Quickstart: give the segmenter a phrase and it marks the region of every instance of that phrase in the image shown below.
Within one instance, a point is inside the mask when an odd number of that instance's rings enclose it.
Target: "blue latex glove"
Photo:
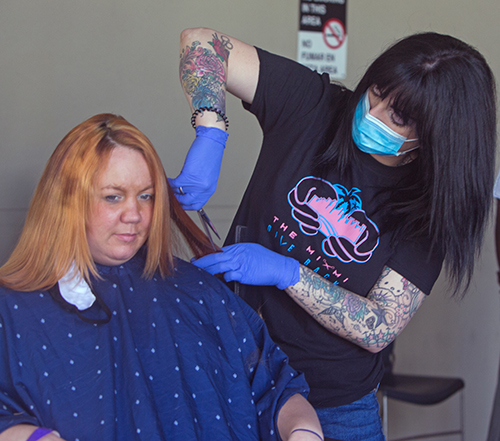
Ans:
[[[298,282],[300,278],[300,266],[298,261],[292,258],[283,256],[264,247],[258,244],[250,243],[241,243],[228,246],[222,248],[223,252],[211,254],[194,261],[193,264],[203,269],[212,274],[224,273],[224,278],[227,282],[234,281],[250,285],[264,285],[275,286],[280,289],[284,289]]]
[[[228,133],[220,129],[214,127],[196,126],[196,137],[192,144],[186,157],[184,165],[181,172],[177,178],[169,180],[171,186],[176,196],[182,207],[186,210],[198,210],[202,208],[216,190],[219,174]]]

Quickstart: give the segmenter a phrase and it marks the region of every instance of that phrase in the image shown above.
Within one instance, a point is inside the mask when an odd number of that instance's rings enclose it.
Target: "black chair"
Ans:
[[[393,370],[394,357],[393,352],[394,342],[382,352],[386,371],[379,389],[382,396],[382,406],[383,428],[387,440],[392,441],[403,441],[455,435],[459,434],[462,441],[464,436],[464,402],[463,391],[465,384],[461,378],[415,375],[406,375],[394,373]],[[388,435],[388,424],[389,420],[388,409],[388,399],[393,399],[417,405],[432,405],[440,403],[452,396],[460,390],[460,428],[455,430],[438,432],[418,435],[394,439],[390,439]]]

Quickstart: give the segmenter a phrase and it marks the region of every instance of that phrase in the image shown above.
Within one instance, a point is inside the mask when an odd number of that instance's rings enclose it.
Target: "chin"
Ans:
[[[132,254],[123,255],[115,258],[114,261],[117,262],[115,265],[118,265],[126,263],[128,261],[133,258],[136,253],[132,253]]]
[[[102,256],[101,259],[96,260],[97,263],[108,266],[115,266],[120,265],[125,263],[134,257],[138,250],[133,250],[135,251],[130,251],[112,254],[106,256]]]

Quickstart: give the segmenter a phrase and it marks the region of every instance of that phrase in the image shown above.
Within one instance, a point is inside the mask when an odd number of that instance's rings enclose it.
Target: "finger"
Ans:
[[[170,186],[175,194],[182,194],[184,193],[180,191],[180,184],[178,183],[178,179],[179,177],[175,178],[168,178],[168,181]]]
[[[195,202],[187,204],[181,203],[182,208],[187,211],[196,211],[200,210],[204,206],[202,202]]]
[[[245,250],[251,244],[247,243],[235,243],[237,244],[228,245],[221,248],[227,257],[229,255],[234,255],[234,254]]]
[[[195,178],[188,178],[181,174],[175,178],[168,178],[169,183],[171,187],[175,194],[184,195],[195,193],[200,193],[200,188],[203,188],[203,182],[194,182],[193,179]]]
[[[191,263],[200,268],[204,269],[215,264],[219,261],[216,257],[213,257],[217,254],[224,254],[222,253],[214,253],[202,257],[198,259],[193,260]]]
[[[233,258],[227,253],[223,252],[221,253],[215,253],[209,254],[197,259],[193,260],[191,263],[200,268],[205,269],[205,268],[213,265],[231,260]]]
[[[242,282],[243,278],[243,275],[241,271],[229,271],[224,273],[224,280],[227,282],[234,282],[232,281],[238,282]]]
[[[181,205],[185,210],[196,210],[200,208],[196,208],[199,204],[191,194],[175,194],[175,196]]]
[[[239,269],[240,265],[236,259],[231,254],[226,252],[220,253],[215,253],[204,256],[196,260],[192,261],[194,265],[212,274],[224,273],[228,271]]]
[[[231,261],[227,261],[225,262],[219,262],[215,263],[212,265],[204,266],[202,269],[208,272],[213,275],[218,274],[224,274],[231,271],[239,269],[239,266],[237,262]]]

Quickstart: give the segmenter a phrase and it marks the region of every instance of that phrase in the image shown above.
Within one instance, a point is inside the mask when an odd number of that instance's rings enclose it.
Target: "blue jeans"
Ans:
[[[379,406],[376,395],[376,390],[350,404],[338,407],[330,408],[315,408],[322,426],[323,432],[326,437],[332,438],[344,441],[385,441],[381,420],[379,413]]]

